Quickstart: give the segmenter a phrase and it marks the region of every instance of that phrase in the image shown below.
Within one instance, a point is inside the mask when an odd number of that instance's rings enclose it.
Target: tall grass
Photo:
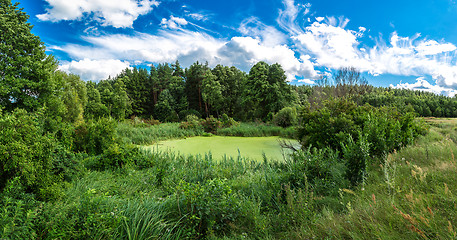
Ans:
[[[167,216],[161,204],[151,199],[142,202],[135,200],[127,203],[122,210],[124,218],[123,219],[123,223],[119,229],[119,239],[138,240],[163,239],[181,239],[181,231],[177,229],[178,223],[170,223],[169,221],[165,220]]]
[[[171,139],[182,138],[202,135],[203,131],[200,129],[183,129],[179,128],[179,123],[165,123],[158,125],[146,126],[142,126],[136,127],[131,124],[127,122],[118,124],[117,131],[118,135],[127,143],[147,145],[152,144],[157,141]]]
[[[448,137],[455,133],[454,123],[441,123],[433,127],[428,135],[419,138],[414,145],[385,156],[383,164],[379,166],[371,166],[366,184],[355,191],[342,190],[340,196],[340,201],[345,210],[339,213],[326,209],[314,219],[315,224],[311,226],[302,225],[299,229],[289,232],[288,238],[301,238],[305,239],[318,238],[349,239],[457,239],[456,229],[457,217],[455,213],[457,198],[457,162],[455,158],[457,151],[457,145]]]
[[[285,156],[285,161],[271,161],[265,157],[263,161],[251,161],[240,156],[234,158],[230,157],[215,161],[211,154],[192,156],[183,156],[171,152],[143,151],[143,157],[136,160],[135,164],[114,170],[90,171],[67,185],[65,193],[58,201],[41,204],[31,211],[29,218],[16,214],[0,214],[3,223],[10,219],[19,222],[22,218],[27,228],[23,233],[39,239],[194,239],[198,238],[217,239],[456,239],[457,217],[455,213],[457,198],[457,146],[452,138],[457,132],[454,122],[432,127],[428,134],[417,139],[415,144],[387,155],[377,161],[369,161],[365,183],[351,187],[340,182],[343,172],[336,152],[303,150],[294,156]],[[2,206],[14,206],[12,202]]]
[[[260,124],[256,123],[241,123],[241,124],[227,128],[222,128],[217,130],[217,135],[228,136],[252,137],[276,136],[280,136],[286,138],[294,138],[296,130],[295,131],[294,127],[284,128],[277,126]]]

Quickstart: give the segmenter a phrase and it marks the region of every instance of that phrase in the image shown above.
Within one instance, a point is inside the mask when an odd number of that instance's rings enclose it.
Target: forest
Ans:
[[[330,77],[323,77],[313,85],[291,86],[281,65],[258,62],[246,73],[234,67],[218,65],[213,68],[197,61],[185,69],[177,62],[151,65],[149,69],[132,67],[123,70],[120,74],[98,82],[84,81],[79,76],[58,71],[58,61],[51,55],[47,55],[44,43],[32,33],[27,14],[10,0],[0,1],[0,239],[455,239],[457,218],[455,212],[457,201],[457,119],[457,99],[427,92],[371,86],[355,67],[341,68]],[[291,151],[278,161],[263,155],[262,159],[252,159],[239,153],[237,157],[227,156],[217,160],[210,151],[195,155],[185,155],[170,151],[152,151],[145,148],[159,141],[189,138],[197,136],[278,137],[298,141],[299,147],[282,140],[278,144]]]

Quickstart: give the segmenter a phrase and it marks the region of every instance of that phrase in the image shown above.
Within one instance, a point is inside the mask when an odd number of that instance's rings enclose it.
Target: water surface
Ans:
[[[280,140],[284,140],[297,146],[299,145],[297,141],[288,139],[284,139],[277,137],[237,137],[219,136],[201,137],[193,137],[184,139],[180,139],[161,141],[153,145],[145,147],[155,150],[166,151],[174,151],[184,155],[204,155],[210,151],[214,159],[218,160],[223,158],[224,156],[237,158],[239,154],[244,157],[254,160],[263,160],[263,152],[267,157],[268,159],[283,160],[283,154],[291,151],[287,149],[282,149],[279,143]]]

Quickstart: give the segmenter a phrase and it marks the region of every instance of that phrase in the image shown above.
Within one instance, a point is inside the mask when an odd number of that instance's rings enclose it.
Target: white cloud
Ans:
[[[287,40],[287,36],[275,28],[271,26],[265,24],[255,17],[251,17],[244,20],[243,21],[238,29],[239,32],[246,36],[257,38],[261,39],[262,44],[269,46],[273,46],[285,44]]]
[[[184,26],[188,24],[187,20],[186,20],[183,18],[171,16],[170,19],[163,18],[161,22],[161,26],[165,28],[174,29],[178,29],[182,26]]]
[[[44,0],[48,2],[49,6],[46,10],[46,13],[37,15],[38,18],[43,21],[48,21],[57,22],[63,20],[80,20],[84,17],[87,17],[99,22],[104,26],[112,26],[118,28],[132,27],[132,25],[139,15],[143,15],[149,13],[153,7],[158,6],[159,2],[155,0],[87,0]]]
[[[66,62],[60,65],[59,70],[79,75],[83,80],[97,81],[101,80],[106,79],[110,76],[113,77],[120,73],[120,72],[131,65],[128,62],[117,60],[110,59],[106,60],[98,60],[82,59],[84,60],[76,61]]]
[[[218,39],[203,33],[186,30],[172,31],[160,30],[157,35],[138,33],[133,36],[119,34],[87,37],[82,38],[91,46],[83,46],[72,44],[60,47],[50,47],[50,49],[62,51],[70,55],[73,59],[82,60],[87,63],[89,59],[95,60],[112,59],[120,59],[131,62],[138,61],[145,63],[151,63],[172,62],[179,60],[183,66],[188,66],[197,61],[203,62],[207,61],[213,67],[218,64],[231,66],[233,65],[245,71],[249,71],[250,67],[259,61],[264,61],[270,64],[276,63],[280,63],[288,75],[288,80],[294,80],[296,75],[308,78],[317,78],[317,74],[308,56],[297,58],[294,51],[289,48],[285,45],[272,45],[266,44],[260,40],[250,37],[235,37],[229,40]],[[95,68],[85,70],[90,71],[100,71]],[[75,68],[65,67],[70,70]]]
[[[391,84],[390,87],[394,88],[403,89],[407,89],[421,91],[434,93],[443,95],[453,97],[457,94],[457,90],[449,88],[442,87],[438,85],[433,85],[426,81],[424,77],[420,77],[418,78],[417,78],[415,83],[402,83],[398,84],[395,86]]]
[[[333,16],[331,16],[326,18],[326,23],[329,25],[341,28],[345,28],[349,22],[350,21],[349,19],[344,17],[345,16],[341,16],[337,18]]]
[[[276,20],[280,27],[285,30],[292,35],[295,35],[303,32],[301,26],[304,20],[301,17],[307,15],[310,11],[311,4],[308,3],[304,5],[298,4],[296,6],[294,0],[283,0],[284,10],[280,10],[278,18]]]
[[[206,21],[210,18],[209,17],[203,14],[199,13],[190,13],[186,15],[188,16],[194,19],[194,20],[201,21]]]
[[[455,45],[448,43],[441,44],[436,41],[432,40],[428,40],[430,41],[425,41],[420,43],[419,45],[415,47],[415,50],[421,55],[434,55],[442,53],[447,52],[455,51],[457,49]]]
[[[314,58],[317,65],[335,69],[348,66],[355,66],[362,70],[367,70],[371,69],[371,65],[367,58],[365,59],[362,52],[357,49],[359,43],[357,40],[356,32],[343,29],[343,28],[319,22],[315,22],[304,29],[304,33],[292,37],[296,42],[297,47],[304,53],[309,53]]]
[[[228,65],[226,64],[230,63],[247,72],[253,65],[259,61],[264,61],[270,64],[278,63],[281,64],[286,73],[288,80],[294,80],[296,76],[303,76],[306,78],[317,78],[318,75],[308,57],[306,56],[299,59],[295,58],[295,53],[291,49],[284,45],[270,46],[263,45],[259,40],[249,37],[234,37],[222,48],[218,51],[218,56],[222,58],[222,63]]]
[[[345,29],[333,21],[332,25],[328,23],[316,22],[303,29],[303,33],[291,37],[296,40],[296,46],[302,54],[310,54],[318,66],[334,69],[353,66],[362,71],[366,71],[373,75],[390,74],[402,76],[422,76],[426,75],[430,76],[435,80],[437,85],[446,88],[452,88],[457,89],[457,81],[456,48],[453,44],[447,43],[440,43],[430,40],[420,39],[420,33],[410,37],[401,37],[396,32],[392,33],[389,43],[388,44],[379,39],[374,47],[361,46],[359,39],[363,30],[359,28],[359,32]]]

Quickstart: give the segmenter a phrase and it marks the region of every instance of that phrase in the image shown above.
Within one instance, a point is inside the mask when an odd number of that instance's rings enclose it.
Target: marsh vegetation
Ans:
[[[179,62],[162,64],[146,69],[126,69],[118,76],[95,83],[82,81],[78,76],[57,71],[57,64],[52,57],[45,54],[43,43],[32,32],[24,12],[7,0],[0,4],[0,58],[0,208],[0,239],[455,239],[457,216],[455,212],[457,200],[457,120],[426,118],[432,116],[456,116],[456,99],[427,93],[371,87],[362,79],[345,79],[349,76],[359,76],[354,68],[342,69],[334,76],[334,84],[323,80],[316,86],[290,86],[281,65],[261,62],[254,65],[248,74],[234,67],[217,66],[212,69],[198,62],[185,69],[180,68]],[[146,147],[164,140],[184,148],[183,141],[197,141],[186,154],[165,150],[149,151]],[[278,149],[277,138],[296,139],[277,159],[278,152],[268,153],[273,148]],[[222,141],[220,153],[213,146]],[[255,155],[247,154],[251,149],[259,149]],[[228,139],[237,139],[232,146]],[[20,39],[15,31],[23,32]],[[201,142],[210,141],[210,147]]]

